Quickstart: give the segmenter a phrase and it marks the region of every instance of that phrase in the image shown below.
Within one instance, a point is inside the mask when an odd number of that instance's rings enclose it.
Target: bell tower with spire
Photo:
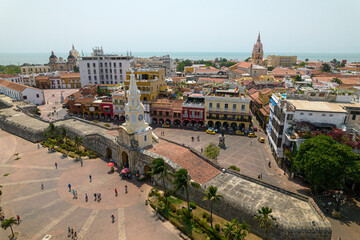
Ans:
[[[134,134],[139,147],[142,148],[152,145],[152,129],[146,121],[145,123],[144,114],[144,107],[140,100],[141,94],[137,87],[135,76],[133,70],[131,70],[129,91],[127,89],[127,99],[128,101],[125,106],[125,116],[126,122],[122,126],[123,130],[124,128],[128,134]]]
[[[257,65],[262,65],[263,61],[263,46],[261,42],[260,36],[260,32],[259,32],[257,41],[254,45],[252,53],[252,63],[256,64]]]

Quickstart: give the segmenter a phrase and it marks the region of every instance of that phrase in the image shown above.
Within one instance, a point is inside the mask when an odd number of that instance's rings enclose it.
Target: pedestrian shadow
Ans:
[[[116,172],[114,171],[109,170],[107,173],[108,174],[114,174]]]

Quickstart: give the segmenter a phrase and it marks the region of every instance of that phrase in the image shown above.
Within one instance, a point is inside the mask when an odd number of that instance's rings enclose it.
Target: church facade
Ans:
[[[68,72],[69,71],[73,71],[75,65],[76,67],[77,63],[77,62],[80,58],[80,56],[78,52],[74,47],[74,44],[69,52],[69,54],[66,60],[61,57],[59,59],[52,50],[51,55],[49,58],[49,62],[48,64],[50,68],[50,71],[64,71]]]

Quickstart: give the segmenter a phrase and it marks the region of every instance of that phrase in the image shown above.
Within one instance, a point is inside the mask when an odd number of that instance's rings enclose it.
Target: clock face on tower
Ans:
[[[143,120],[143,115],[141,114],[138,116],[138,120],[141,121]]]
[[[126,121],[129,121],[130,119],[129,115],[126,115]]]

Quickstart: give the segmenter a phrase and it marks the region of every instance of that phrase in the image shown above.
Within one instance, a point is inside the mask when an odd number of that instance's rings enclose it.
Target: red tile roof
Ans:
[[[199,78],[197,82],[198,84],[211,83],[222,83],[228,79],[222,78]]]
[[[195,68],[195,71],[193,72],[198,73],[216,73],[220,71],[220,70],[213,67],[208,67],[206,68]]]
[[[277,76],[295,76],[299,74],[300,74],[300,72],[296,72],[295,70],[287,68],[279,67],[275,68],[274,68],[272,72],[272,75],[276,77]]]
[[[80,73],[61,73],[60,76],[62,78],[80,78]]]
[[[0,79],[6,79],[10,78],[21,77],[17,74],[0,74]]]
[[[12,81],[0,80],[0,86],[2,86],[6,88],[11,89],[18,92],[21,92],[27,88],[27,86],[16,83],[10,82]],[[28,87],[31,88],[33,87]]]
[[[164,140],[160,140],[159,143],[155,144],[149,151],[156,153],[170,159],[176,163],[181,167],[187,169],[192,179],[197,182],[201,184],[205,183],[220,173],[220,170],[219,170],[199,157],[193,153],[189,149],[180,146],[176,144],[171,143]]]
[[[253,88],[252,88],[248,90],[249,95],[251,95],[255,93],[256,91],[257,93],[257,90]]]

